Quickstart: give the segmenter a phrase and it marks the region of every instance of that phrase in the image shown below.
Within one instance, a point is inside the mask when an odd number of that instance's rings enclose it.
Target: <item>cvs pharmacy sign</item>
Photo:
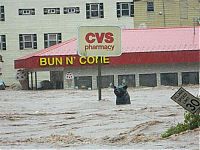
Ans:
[[[121,30],[119,27],[105,26],[83,26],[79,28],[78,41],[79,48],[78,49],[78,54],[81,56],[117,56],[121,55]]]

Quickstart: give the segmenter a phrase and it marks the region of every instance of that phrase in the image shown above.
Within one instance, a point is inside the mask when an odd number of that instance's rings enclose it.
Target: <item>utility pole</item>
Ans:
[[[166,22],[165,9],[165,0],[162,0],[163,12],[163,22],[165,28],[166,26]]]

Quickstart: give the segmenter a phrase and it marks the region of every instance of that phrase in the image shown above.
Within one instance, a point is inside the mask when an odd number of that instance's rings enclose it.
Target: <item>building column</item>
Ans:
[[[135,81],[136,87],[139,87],[140,86],[139,81],[139,74],[135,74]]]
[[[33,72],[31,72],[31,88],[33,91]]]
[[[63,84],[64,88],[65,89],[74,89],[74,78],[72,79],[64,79],[64,86]]]
[[[35,90],[37,90],[37,72],[35,72]]]
[[[118,86],[118,75],[114,75],[114,86]]]
[[[156,73],[157,82],[157,86],[160,86],[161,84],[161,80],[160,73]]]
[[[64,77],[63,81],[64,79],[63,85],[64,89],[74,89],[75,87],[74,81],[74,77],[72,73],[72,76],[67,78],[67,73],[70,73],[68,72],[63,72],[63,77]]]
[[[97,77],[98,76],[94,75],[92,77],[92,89],[97,89]]]
[[[182,76],[181,72],[178,72],[178,86],[181,86],[182,84]]]

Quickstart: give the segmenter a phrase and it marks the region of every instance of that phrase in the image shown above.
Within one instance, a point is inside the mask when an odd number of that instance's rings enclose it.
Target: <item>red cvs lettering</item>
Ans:
[[[94,43],[96,40],[98,43],[102,43],[104,41],[107,43],[112,43],[114,40],[113,35],[114,37],[113,33],[109,32],[105,33],[93,33],[89,32],[91,33],[87,33],[85,37],[85,40],[89,43]]]

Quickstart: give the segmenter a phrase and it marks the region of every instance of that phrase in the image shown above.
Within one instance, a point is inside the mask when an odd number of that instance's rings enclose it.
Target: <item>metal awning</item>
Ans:
[[[109,65],[117,65],[140,64],[155,64],[178,63],[185,63],[200,62],[199,55],[200,57],[200,27],[196,27],[194,34],[194,28],[190,27],[182,27],[180,28],[168,28],[146,29],[126,29],[122,30],[122,55],[117,57],[109,57]],[[72,39],[36,52],[14,60],[15,69],[48,69],[51,67],[67,67],[69,64],[64,63],[59,65],[51,65],[41,66],[40,63],[41,59],[46,59],[50,60],[57,59],[64,60],[72,58],[74,62],[70,66],[81,66],[80,61],[79,63],[80,58],[77,54],[77,38]]]

